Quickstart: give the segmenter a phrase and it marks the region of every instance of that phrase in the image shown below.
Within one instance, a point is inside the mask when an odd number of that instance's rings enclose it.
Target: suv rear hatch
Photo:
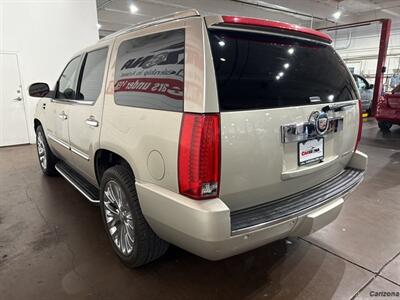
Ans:
[[[220,197],[233,211],[272,201],[302,191],[319,184],[339,174],[348,163],[355,148],[359,129],[359,108],[358,93],[350,73],[340,58],[326,40],[309,32],[301,32],[263,27],[254,24],[219,24],[209,27],[209,37],[215,69],[220,110],[221,134],[221,162]]]

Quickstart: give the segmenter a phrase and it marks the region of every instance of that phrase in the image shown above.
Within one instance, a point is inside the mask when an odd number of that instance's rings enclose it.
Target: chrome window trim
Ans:
[[[307,121],[308,122],[290,124],[282,125],[281,128],[281,142],[285,144],[288,143],[304,141],[310,139],[320,137],[337,132],[343,131],[343,123],[344,117],[334,117],[328,119],[328,128],[325,134],[321,135],[317,133],[314,123]]]

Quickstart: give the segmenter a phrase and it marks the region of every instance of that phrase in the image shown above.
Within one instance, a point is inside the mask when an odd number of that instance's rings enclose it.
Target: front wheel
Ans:
[[[383,131],[385,132],[389,131],[393,124],[391,122],[385,121],[379,121],[378,124],[379,128]]]
[[[135,180],[131,171],[126,166],[118,165],[107,169],[102,178],[100,188],[100,204],[101,212],[106,231],[115,252],[128,267],[134,268],[148,263],[160,257],[167,251],[169,244],[157,236],[150,227],[142,214],[135,186]]]
[[[41,125],[39,125],[36,129],[36,140],[37,150],[40,166],[42,170],[43,173],[48,176],[53,176],[57,175],[57,170],[56,172],[55,166],[57,159],[51,151],[45,137],[44,131]]]

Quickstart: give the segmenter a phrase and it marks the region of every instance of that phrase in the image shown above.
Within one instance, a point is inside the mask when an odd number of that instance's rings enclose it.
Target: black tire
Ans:
[[[379,121],[378,124],[379,128],[384,132],[386,132],[390,131],[390,127],[391,128],[393,124],[391,122],[385,121]]]
[[[36,141],[39,164],[43,173],[48,176],[55,176],[59,174],[55,168],[55,166],[58,160],[54,154],[51,151],[48,144],[45,136],[44,131],[41,125],[39,125],[36,129]],[[41,152],[41,149],[44,149],[44,152]]]
[[[100,189],[100,205],[102,217],[106,232],[111,242],[113,249],[125,265],[131,268],[135,268],[146,264],[162,256],[167,251],[169,244],[165,241],[161,239],[155,234],[146,221],[141,210],[135,186],[135,179],[131,171],[128,167],[121,165],[117,165],[106,170],[101,180]],[[124,195],[131,214],[131,219],[129,219],[133,226],[129,229],[133,235],[133,242],[129,241],[132,245],[129,246],[131,253],[125,253],[118,247],[111,234],[109,226],[106,221],[106,210],[110,218],[110,211],[105,206],[105,200],[108,206],[113,204],[106,194],[106,187],[109,188],[110,183],[119,185]],[[122,221],[111,221],[110,223],[123,225]],[[116,211],[123,211],[118,207],[114,207]],[[118,219],[122,220],[120,212]],[[127,237],[125,243],[125,249],[128,248],[126,243]],[[125,228],[125,233],[129,230]],[[109,225],[116,228],[117,226]],[[119,213],[115,213],[116,217]],[[114,237],[119,234],[114,234]]]

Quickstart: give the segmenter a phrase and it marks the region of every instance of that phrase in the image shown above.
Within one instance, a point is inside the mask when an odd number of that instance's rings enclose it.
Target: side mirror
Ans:
[[[66,99],[74,99],[75,97],[75,91],[73,89],[69,88],[68,88],[64,90],[63,94],[65,98]]]
[[[48,84],[44,83],[34,83],[29,86],[29,95],[33,97],[44,97],[48,94],[50,90]]]

